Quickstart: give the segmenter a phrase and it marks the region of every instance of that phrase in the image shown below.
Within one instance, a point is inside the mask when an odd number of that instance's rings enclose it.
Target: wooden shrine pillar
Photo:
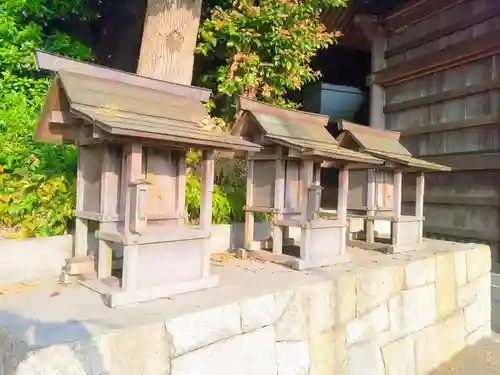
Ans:
[[[112,202],[111,195],[117,192],[111,190],[112,167],[113,159],[110,153],[109,146],[108,144],[104,144],[101,174],[100,211],[103,219],[116,214],[116,212],[112,212],[112,208],[110,206],[110,202]],[[107,242],[99,238],[97,266],[97,275],[99,279],[110,277],[112,273],[112,249]],[[102,230],[105,224],[100,223],[99,228],[100,232]]]
[[[425,181],[424,174],[425,173],[421,172],[417,174],[416,181],[416,198],[415,215],[419,221],[419,242],[423,241],[423,233],[424,211],[424,203]]]
[[[301,164],[300,178],[301,194],[301,221],[303,225],[307,223],[308,219],[307,215],[308,211],[309,201],[309,186],[313,183],[314,175],[314,162],[310,160],[303,160]],[[300,254],[300,258],[306,261],[309,261],[306,245],[310,240],[307,238],[302,238],[308,234],[302,231],[301,238]]]
[[[75,218],[74,249],[73,255],[75,258],[86,257],[88,254],[88,220],[77,216]],[[84,208],[84,185],[83,166],[81,152],[81,147],[78,153],[77,166],[77,191],[76,208],[76,212],[82,212]]]
[[[400,244],[400,235],[401,237],[400,228],[400,222],[402,214],[402,188],[403,176],[401,170],[396,170],[394,173],[394,177],[393,208],[393,213],[394,219],[392,231],[393,229],[392,241],[394,246]]]
[[[273,222],[280,221],[283,217],[285,194],[285,164],[282,158],[282,149],[279,145],[276,152],[275,173],[274,196],[274,209]],[[273,254],[282,254],[283,246],[283,238],[284,236],[283,227],[279,225],[273,224],[272,241],[273,246],[272,249]]]
[[[200,229],[210,234],[212,222],[212,198],[214,187],[214,179],[215,157],[214,151],[202,151],[201,186],[201,196],[200,219]],[[210,236],[204,240],[204,243],[202,265],[202,277],[208,277],[210,273],[210,249],[209,245],[210,241]]]
[[[367,172],[367,216],[371,217],[374,216],[376,208],[376,175],[377,171],[374,169],[369,169]],[[366,235],[366,243],[375,243],[375,230],[374,226],[375,222],[372,220],[365,220],[366,229],[365,227]]]
[[[371,40],[371,68],[372,78],[374,73],[383,69],[386,67],[385,55],[386,45],[386,38],[382,26],[374,22],[371,26],[372,31]],[[370,82],[370,110],[369,123],[371,127],[378,129],[385,129],[385,116],[384,112],[385,98],[385,91],[383,87],[372,82]]]
[[[348,225],[347,212],[348,201],[349,183],[349,171],[347,167],[341,166],[339,170],[338,187],[337,219],[341,222],[342,226],[341,230],[340,247],[341,251],[340,256],[344,256],[346,252],[348,231],[349,231]]]
[[[178,222],[179,226],[184,224],[186,219],[185,201],[186,199],[186,172],[187,168],[186,163],[186,152],[182,151],[177,152],[178,157],[177,162],[177,170],[176,193],[176,200],[177,198],[176,207],[176,211],[179,217]]]
[[[247,209],[245,212],[244,242],[244,249],[249,250],[253,250],[252,245],[254,237],[255,220],[255,216],[253,212]],[[253,206],[253,194],[254,172],[254,160],[251,159],[251,155],[248,155],[247,160],[247,167],[246,190],[246,194],[245,207],[248,208]]]
[[[132,184],[137,182],[141,172],[142,166],[142,144],[139,142],[135,142],[124,146],[125,170],[121,177],[125,179],[126,185],[126,192],[124,230],[125,238],[132,236],[131,226],[132,222],[131,218],[132,212],[132,206],[135,202],[132,202]],[[122,287],[123,291],[128,291],[136,289],[137,285],[137,271],[138,249],[138,245],[124,245],[123,264]]]

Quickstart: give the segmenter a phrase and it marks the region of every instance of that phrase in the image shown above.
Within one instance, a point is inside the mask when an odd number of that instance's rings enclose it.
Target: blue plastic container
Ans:
[[[306,111],[324,114],[336,119],[342,119],[352,121],[364,99],[364,95],[362,91],[357,88],[345,86],[334,85],[322,83],[317,83],[304,88],[304,108]]]

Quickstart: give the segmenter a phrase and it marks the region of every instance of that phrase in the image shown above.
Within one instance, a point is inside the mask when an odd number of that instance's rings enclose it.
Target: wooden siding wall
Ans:
[[[461,241],[487,243],[492,246],[494,260],[498,270],[500,231],[500,0],[421,0],[385,18],[384,26],[386,30],[385,68],[375,74],[375,82],[385,88],[385,125],[387,129],[401,131],[403,143],[413,154],[453,167],[452,173],[427,173],[425,199],[425,231],[427,236]],[[412,186],[403,191],[407,209],[415,202]],[[405,181],[412,185],[412,177],[408,175]]]

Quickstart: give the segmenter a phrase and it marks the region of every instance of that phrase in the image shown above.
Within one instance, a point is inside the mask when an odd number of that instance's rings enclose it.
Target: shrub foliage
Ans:
[[[76,149],[72,146],[42,144],[33,140],[34,129],[50,80],[47,76],[35,71],[33,49],[39,48],[82,60],[92,60],[92,49],[65,33],[66,26],[75,20],[79,22],[93,19],[96,15],[89,11],[87,0],[0,0],[0,226],[14,229],[21,236],[45,236],[65,233],[73,214],[75,199]],[[319,21],[320,11],[326,7],[344,5],[345,0],[261,0],[257,2],[242,0],[208,0],[199,34],[198,53],[204,56],[197,80],[214,91],[218,100],[209,105],[219,104],[217,111],[227,119],[232,117],[232,99],[235,94],[242,94],[280,106],[293,107],[298,105],[287,98],[287,93],[317,79],[319,74],[310,68],[309,63],[317,50],[335,42],[339,34],[326,31]],[[243,220],[245,167],[240,163],[233,161],[225,164],[219,162],[213,201],[213,222],[220,223]],[[191,171],[187,180],[186,207],[191,221],[198,222],[200,206],[199,153],[191,152],[187,160]],[[215,118],[214,126],[227,128],[230,123]]]
[[[0,5],[0,182],[0,225],[15,229],[19,235],[24,236],[61,234],[66,231],[67,224],[72,215],[75,197],[74,181],[75,177],[76,153],[74,147],[43,144],[33,141],[34,126],[38,117],[49,82],[47,77],[35,71],[33,49],[40,48],[80,59],[91,59],[91,50],[55,27],[64,18],[76,17],[83,18],[91,16],[85,9],[83,0],[1,0]]]

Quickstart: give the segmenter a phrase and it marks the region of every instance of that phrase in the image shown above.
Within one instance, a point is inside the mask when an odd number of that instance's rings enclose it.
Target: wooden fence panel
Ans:
[[[385,88],[385,125],[387,129],[401,131],[402,141],[413,154],[452,166],[454,171],[447,173],[427,173],[426,186],[424,231],[431,237],[460,241],[471,241],[490,244],[494,252],[495,268],[499,269],[498,245],[500,241],[500,2],[496,0],[429,0],[410,4],[407,9],[399,9],[393,14],[385,17],[384,24],[387,35],[385,56],[386,68],[374,74],[374,82]],[[404,180],[410,184],[403,190],[404,211],[412,211],[415,200],[413,178],[410,174]]]

